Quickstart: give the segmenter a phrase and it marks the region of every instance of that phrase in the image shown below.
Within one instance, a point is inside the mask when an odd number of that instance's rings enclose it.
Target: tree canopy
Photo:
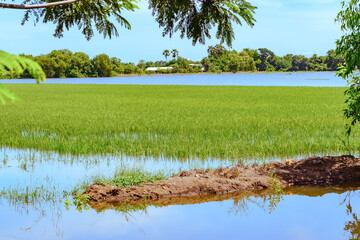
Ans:
[[[231,46],[235,36],[233,28],[233,23],[242,25],[244,21],[248,26],[253,26],[255,22],[254,15],[256,7],[244,0],[149,0],[149,8],[159,25],[163,30],[163,36],[168,35],[171,37],[176,31],[180,31],[180,36],[190,38],[194,45],[198,42],[204,44],[206,39],[211,37],[210,31],[213,27],[217,27],[216,36],[221,42]],[[56,25],[54,36],[59,38],[63,37],[63,32],[73,27],[77,27],[89,41],[94,34],[94,29],[106,37],[118,36],[118,30],[115,22],[128,29],[132,29],[129,21],[123,17],[122,11],[134,11],[138,9],[137,0],[68,0],[64,1],[52,0],[24,0],[21,4],[5,3],[3,2],[12,0],[0,0],[0,8],[26,9],[22,24],[31,19],[36,22],[53,23]]]
[[[120,58],[101,54],[91,58],[85,52],[72,52],[66,49],[60,50],[54,50],[47,54],[43,54],[36,56],[21,54],[20,56],[30,59],[38,63],[45,73],[47,78],[73,78],[96,77],[113,77],[130,74],[151,74],[164,73],[168,74],[175,73],[194,73],[206,71],[215,73],[228,72],[267,71],[267,72],[278,71],[284,72],[303,71],[336,71],[339,64],[343,64],[343,59],[335,54],[334,50],[329,50],[325,56],[319,56],[315,54],[311,57],[307,57],[303,55],[287,54],[284,56],[278,56],[273,52],[266,48],[252,49],[246,48],[242,50],[228,49],[221,45],[208,46],[208,54],[200,61],[182,58],[177,49],[166,50],[161,53],[167,56],[167,61],[156,59],[152,61],[141,60],[137,63],[133,62],[122,62]],[[6,71],[4,75],[0,75],[0,78],[14,79],[25,78],[33,78],[27,70],[22,73],[10,74]],[[147,71],[147,67],[169,67],[166,69],[162,69]]]
[[[360,0],[350,0],[346,1],[342,1],[342,9],[338,14],[336,19],[341,25],[341,29],[344,33],[340,39],[336,41],[337,48],[336,49],[336,53],[344,59],[344,66],[339,68],[338,75],[348,80],[349,86],[345,91],[346,101],[347,106],[344,110],[344,117],[351,121],[347,126],[347,134],[350,135],[351,131],[351,127],[360,121],[360,75],[354,71],[358,70],[360,65]]]
[[[338,14],[336,20],[338,22],[341,24],[341,29],[344,33],[340,39],[336,41],[337,48],[336,49],[336,53],[344,58],[345,62],[345,68],[342,72],[344,77],[350,76],[353,72],[360,64],[360,0],[350,0],[348,1],[342,1],[342,10]]]

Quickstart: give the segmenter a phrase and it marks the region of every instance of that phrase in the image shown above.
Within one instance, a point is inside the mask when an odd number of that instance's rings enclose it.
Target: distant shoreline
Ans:
[[[273,72],[265,71],[257,71],[255,72],[235,72],[237,73],[229,72],[225,72],[217,73],[209,72],[187,73],[162,73],[140,74],[121,74],[117,76],[107,77],[92,77],[70,78],[46,78],[49,79],[76,79],[103,78],[132,77],[142,77],[163,76],[167,76],[171,75],[175,76],[196,75],[230,75],[251,74],[276,74],[289,75],[301,73],[336,73],[336,71],[305,71],[287,72],[283,72],[277,71]],[[24,78],[14,78],[12,79],[0,79],[0,83],[3,80],[15,80],[26,79]],[[30,77],[29,80],[31,80]]]
[[[331,72],[335,73],[338,71],[302,71],[290,72],[272,71],[274,72],[268,71],[257,71],[253,72],[223,72],[219,73],[211,72],[207,72],[187,73],[163,73],[143,74],[121,74],[115,77],[142,76],[164,75],[191,75],[206,74],[222,75],[227,74],[225,75],[234,74],[290,74],[288,75],[299,73],[314,73]]]
[[[287,72],[283,72],[277,71],[273,72],[269,71],[257,71],[253,72],[235,72],[237,73],[229,72],[223,72],[219,73],[209,72],[187,73],[163,73],[143,74],[121,74],[117,76],[113,76],[116,77],[144,77],[168,75],[177,75],[181,76],[186,75],[228,75],[235,74],[233,75],[240,74],[283,74],[288,75],[300,73],[320,73],[331,72],[336,73],[336,71],[305,71]],[[114,77],[109,77],[109,78],[113,78]],[[93,78],[97,78],[99,77],[95,77]]]

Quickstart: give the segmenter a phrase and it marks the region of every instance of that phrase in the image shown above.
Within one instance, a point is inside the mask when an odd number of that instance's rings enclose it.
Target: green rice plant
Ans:
[[[71,191],[67,191],[65,190],[64,189],[63,194],[65,198],[71,195],[72,196],[76,196],[82,194],[91,183],[94,180],[84,180],[80,182],[79,183],[72,187]],[[96,179],[96,177],[93,178]]]
[[[287,87],[200,86],[150,86],[128,85],[86,85],[54,84],[44,85],[5,84],[11,91],[16,92],[23,101],[9,105],[0,105],[0,142],[2,146],[43,150],[51,150],[62,153],[77,154],[122,154],[132,156],[149,156],[157,158],[174,158],[178,160],[186,160],[192,158],[206,159],[211,158],[234,160],[282,158],[318,154],[341,154],[349,149],[356,154],[360,135],[358,129],[353,129],[353,134],[349,139],[349,145],[345,146],[338,138],[345,138],[344,129],[345,121],[341,115],[344,104],[343,88]]]
[[[60,198],[60,197],[55,187],[54,188],[50,188],[46,186],[42,185],[41,186],[33,187],[25,186],[27,187],[8,188],[10,189],[4,188],[0,193],[0,199],[7,199],[10,204],[17,207],[24,207],[31,206],[35,208],[40,209],[43,204],[48,203],[55,204]]]
[[[90,197],[88,195],[84,195],[78,194],[74,196],[72,201],[68,198],[64,201],[65,207],[68,210],[70,210],[70,206],[73,205],[75,206],[77,211],[81,212],[84,210],[89,210],[90,208],[89,204],[88,206],[88,201],[90,201]]]

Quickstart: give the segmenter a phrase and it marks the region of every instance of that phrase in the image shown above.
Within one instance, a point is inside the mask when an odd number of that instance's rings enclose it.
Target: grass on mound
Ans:
[[[50,84],[46,85],[6,84],[7,87],[21,98],[21,102],[0,105],[0,144],[4,146],[45,150],[53,150],[61,153],[82,154],[124,154],[132,156],[147,156],[183,159],[195,157],[201,158],[242,159],[252,158],[259,159],[278,157],[291,157],[299,155],[326,154],[337,154],[359,149],[359,131],[355,129],[351,138],[347,141],[344,134],[345,121],[342,115],[344,104],[343,88],[287,87],[205,86],[150,86],[128,85],[82,85]]]
[[[105,185],[110,185],[120,187],[122,187],[143,186],[144,183],[155,182],[166,178],[170,176],[161,171],[154,173],[145,172],[141,170],[137,169],[118,169],[112,178],[108,179],[109,178],[98,178],[94,180],[95,185],[96,184]]]

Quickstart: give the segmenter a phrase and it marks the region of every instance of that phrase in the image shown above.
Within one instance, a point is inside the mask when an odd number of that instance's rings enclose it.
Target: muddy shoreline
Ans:
[[[103,185],[93,184],[87,187],[83,194],[90,196],[92,204],[96,209],[108,204],[137,203],[145,202],[152,204],[156,204],[167,205],[193,198],[198,198],[200,202],[204,201],[208,198],[214,198],[218,199],[229,198],[233,194],[239,194],[249,192],[255,192],[263,190],[270,190],[275,187],[284,189],[295,186],[321,186],[326,187],[360,183],[360,159],[349,156],[341,156],[335,157],[331,156],[319,157],[317,156],[299,160],[284,160],[280,162],[271,162],[264,165],[256,165],[250,166],[238,165],[234,167],[219,168],[215,170],[194,170],[181,172],[167,179],[152,183],[145,183],[143,187],[136,186],[128,188],[120,188],[108,185]]]

